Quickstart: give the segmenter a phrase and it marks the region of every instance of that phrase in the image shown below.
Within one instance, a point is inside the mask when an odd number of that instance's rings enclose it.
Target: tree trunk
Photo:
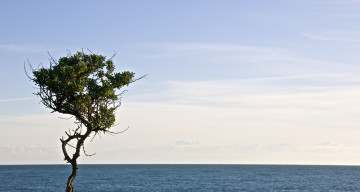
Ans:
[[[62,143],[62,147],[63,153],[65,157],[65,160],[72,165],[72,172],[68,179],[66,188],[66,192],[74,192],[74,188],[72,185],[77,173],[78,168],[77,163],[77,159],[80,155],[81,148],[83,145],[85,140],[90,134],[92,130],[91,128],[88,128],[85,134],[83,135],[80,134],[75,131],[73,135],[69,135],[68,133],[68,137],[66,140],[60,139],[60,140]],[[76,147],[75,148],[75,152],[71,159],[67,152],[66,147],[67,144],[73,139],[77,139]]]
[[[74,192],[74,187],[72,186],[73,182],[74,178],[75,179],[77,172],[78,169],[76,159],[75,161],[71,163],[72,167],[72,172],[68,179],[66,190],[66,192]]]

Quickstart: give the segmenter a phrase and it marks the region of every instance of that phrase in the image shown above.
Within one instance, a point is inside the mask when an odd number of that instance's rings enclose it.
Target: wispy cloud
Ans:
[[[126,147],[121,149],[111,150],[104,154],[101,160],[108,163],[115,162],[145,163],[144,158],[149,163],[233,163],[237,164],[242,163],[258,163],[262,164],[266,163],[283,164],[283,163],[290,164],[343,164],[355,165],[359,163],[355,160],[360,157],[360,145],[348,145],[335,142],[324,142],[317,144],[301,144],[283,143],[261,144],[214,145],[199,144],[201,143],[182,140],[175,143],[156,147],[140,147],[134,148]],[[115,154],[127,154],[126,156]],[[85,158],[85,161],[90,160]]]
[[[256,76],[267,75],[280,76],[312,74],[317,73],[328,73],[351,72],[359,68],[350,62],[345,61],[337,62],[327,57],[321,60],[321,56],[313,57],[302,50],[292,49],[273,46],[260,46],[236,44],[204,43],[188,42],[190,43],[160,43],[137,45],[135,47],[137,54],[142,57],[150,57],[155,60],[160,59],[166,59],[167,61],[158,63],[168,63],[173,66],[182,65],[183,69],[178,69],[191,74],[188,70],[182,70],[193,68],[200,72],[200,67],[209,74],[217,74],[217,76],[207,76],[213,78],[229,78],[229,76]],[[340,64],[342,67],[338,68]]]
[[[38,145],[26,146],[18,146],[10,145],[0,146],[1,150],[5,150],[6,152],[16,156],[20,156],[24,154],[29,155],[39,155],[44,156],[49,153],[58,152],[60,152],[60,148],[59,150],[56,146],[47,146],[39,144]]]
[[[191,141],[179,140],[172,145],[168,146],[167,147],[179,149],[185,149],[192,150],[190,149],[203,150],[212,150],[216,149],[216,147],[208,145],[206,145],[202,143],[197,141],[193,142]]]
[[[22,146],[16,145],[0,145],[0,152],[2,155],[0,158],[0,163],[3,164],[21,164],[32,163],[36,164],[45,163],[62,163],[61,153],[61,149],[55,145],[53,146],[37,144],[37,145]]]
[[[328,4],[328,3],[343,4],[360,4],[360,0],[316,0],[318,1],[313,1],[316,2]]]
[[[304,33],[303,36],[310,39],[322,41],[326,41],[343,42],[356,43],[360,42],[360,34],[358,33],[342,33],[324,34],[318,34]]]
[[[187,43],[161,43],[149,44],[135,45],[142,49],[146,49],[157,50],[152,52],[148,52],[147,55],[151,57],[182,57],[186,55],[191,57],[192,56],[198,56],[196,57],[205,56],[202,58],[207,58],[215,56],[220,59],[225,58],[223,57],[239,60],[239,59],[252,62],[250,63],[257,62],[273,60],[284,60],[293,58],[297,54],[295,51],[287,49],[275,47],[255,46],[236,44],[209,43],[198,43],[191,42]]]
[[[165,43],[163,44],[156,44],[152,45],[154,46],[165,49],[166,50],[172,50],[190,52],[196,51],[203,52],[213,52],[226,53],[230,53],[248,51],[265,53],[268,52],[276,51],[280,53],[288,53],[287,49],[274,48],[270,47],[256,46],[250,46],[238,44],[232,44],[210,43]]]
[[[43,53],[47,51],[48,51],[48,47],[47,49],[44,45],[36,44],[0,44],[0,50],[15,52],[39,52]]]
[[[23,98],[18,98],[4,99],[0,99],[0,103],[11,102],[24,101],[31,100],[34,98],[26,97],[21,97]]]
[[[228,103],[233,106],[242,103],[246,105],[256,104],[256,106],[269,106],[263,104],[270,103],[276,104],[285,103],[284,101],[298,102],[299,105],[303,99],[304,104],[311,106],[307,103],[311,97],[314,100],[321,97],[328,98],[337,96],[340,101],[355,94],[356,97],[358,90],[357,85],[360,81],[359,74],[340,73],[338,74],[313,74],[298,76],[283,76],[263,78],[251,78],[228,80],[200,81],[169,81],[167,90],[162,93],[158,93],[152,97],[151,95],[143,96],[148,99],[152,98],[161,97],[163,101],[168,101],[193,104],[220,103]],[[257,103],[253,100],[257,98]],[[341,99],[341,94],[343,98]]]
[[[96,158],[82,158],[82,162],[91,163],[97,162],[102,163],[313,163],[320,162],[324,164],[354,164],[360,153],[360,147],[354,142],[359,134],[356,123],[358,119],[358,103],[352,103],[354,110],[352,114],[346,108],[336,107],[324,110],[305,110],[295,105],[284,109],[274,108],[268,110],[264,108],[246,109],[235,106],[202,106],[159,103],[134,103],[128,102],[120,109],[121,117],[121,126],[130,124],[130,130],[115,137],[105,136],[101,139],[96,139],[91,143],[87,143],[90,150],[97,153]],[[61,120],[52,115],[33,115],[0,119],[1,127],[7,127],[4,137],[0,142],[0,152],[6,155],[0,156],[0,162],[22,163],[25,158],[28,163],[51,162],[62,162],[62,155],[58,141],[64,130],[72,127],[72,121]],[[21,140],[25,141],[29,138],[33,139],[32,143],[40,140],[43,145],[16,145]],[[300,102],[305,101],[292,96],[278,99],[288,105],[290,99]],[[312,106],[325,98],[320,98],[319,100],[307,103]],[[116,147],[105,149],[100,146],[116,146]],[[263,101],[255,99],[252,104]],[[332,129],[332,125],[340,129]],[[269,95],[263,95],[265,100]],[[39,135],[40,131],[45,135]]]

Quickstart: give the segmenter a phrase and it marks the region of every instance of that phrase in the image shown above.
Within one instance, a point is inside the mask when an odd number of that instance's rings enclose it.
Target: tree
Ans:
[[[120,100],[121,96],[125,91],[120,89],[144,77],[134,78],[135,73],[129,71],[119,72],[115,72],[115,67],[112,58],[108,59],[104,56],[95,54],[86,54],[82,51],[73,55],[69,53],[67,57],[62,57],[57,61],[50,56],[50,67],[47,68],[42,66],[36,70],[29,64],[31,68],[32,77],[28,76],[35,84],[38,88],[37,96],[41,99],[41,103],[54,112],[70,115],[75,118],[76,128],[65,132],[67,136],[60,139],[63,153],[66,161],[72,165],[72,172],[68,179],[66,189],[67,192],[73,192],[74,189],[72,185],[78,171],[77,160],[80,155],[81,150],[88,156],[92,156],[85,153],[84,141],[91,136],[95,136],[101,133],[115,133],[109,130],[115,123],[115,111],[121,104]],[[68,146],[73,148],[74,153],[67,152]]]

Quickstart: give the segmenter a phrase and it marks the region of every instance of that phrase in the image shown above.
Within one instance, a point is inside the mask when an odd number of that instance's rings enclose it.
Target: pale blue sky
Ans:
[[[56,58],[66,55],[67,50],[74,52],[83,48],[88,48],[97,53],[111,56],[115,50],[118,54],[114,59],[119,70],[130,69],[139,75],[148,74],[147,78],[129,87],[119,114],[119,129],[130,127],[129,131],[115,137],[104,137],[88,144],[97,155],[91,158],[81,157],[83,163],[279,163],[302,164],[360,164],[360,120],[360,5],[360,0],[333,0],[219,1],[212,0],[196,1],[157,1],[20,1],[14,0],[0,2],[0,66],[1,89],[0,104],[0,142],[0,164],[35,163],[63,163],[58,139],[72,126],[71,122],[58,119],[56,114],[50,114],[33,94],[35,90],[24,74],[23,65],[28,58],[34,66],[48,63],[48,51]]]

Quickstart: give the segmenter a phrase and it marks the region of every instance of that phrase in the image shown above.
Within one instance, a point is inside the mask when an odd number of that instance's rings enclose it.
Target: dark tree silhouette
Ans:
[[[86,54],[82,51],[73,55],[69,53],[66,57],[62,57],[57,61],[50,56],[50,66],[47,68],[42,66],[38,69],[34,69],[29,62],[32,74],[28,76],[35,84],[38,88],[38,92],[34,93],[41,99],[41,103],[54,112],[70,115],[75,118],[76,128],[65,132],[66,136],[61,138],[62,150],[66,161],[72,165],[72,172],[68,179],[66,189],[67,192],[74,192],[73,183],[78,169],[77,160],[80,155],[81,149],[87,156],[84,145],[84,141],[91,136],[95,136],[101,133],[116,133],[109,130],[115,123],[115,111],[120,105],[120,98],[124,91],[122,88],[144,77],[134,78],[135,73],[129,71],[119,72],[115,72],[115,67],[113,63],[112,58],[108,59],[104,56],[96,54]],[[74,148],[72,154],[67,150],[69,147]]]

